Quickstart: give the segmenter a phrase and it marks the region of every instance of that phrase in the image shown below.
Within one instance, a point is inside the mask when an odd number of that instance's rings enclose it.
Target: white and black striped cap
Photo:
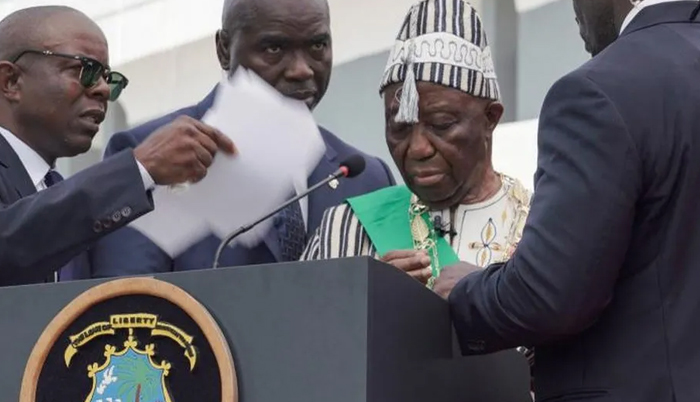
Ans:
[[[465,92],[476,97],[499,100],[500,96],[498,85],[490,50],[482,22],[475,9],[464,0],[424,0],[411,7],[404,21],[388,60],[380,86],[380,94],[389,84],[404,83],[401,93],[401,102],[396,121],[411,122],[418,122],[418,94],[415,86],[417,81],[436,83]]]

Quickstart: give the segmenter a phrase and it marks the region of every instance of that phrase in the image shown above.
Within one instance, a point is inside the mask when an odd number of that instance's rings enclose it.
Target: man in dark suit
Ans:
[[[155,184],[173,184],[202,179],[219,146],[233,153],[233,144],[218,132],[193,119],[181,119],[163,128],[135,150],[126,150],[64,181],[53,168],[57,158],[73,156],[87,151],[104,118],[108,102],[115,100],[128,82],[122,74],[109,70],[107,42],[101,30],[84,14],[68,7],[37,7],[17,11],[0,22],[0,285],[26,284],[47,281],[87,278],[91,272],[84,254],[92,242],[153,209],[150,191]]]
[[[464,354],[485,353],[522,345],[535,346],[535,394],[538,400],[667,402],[700,401],[700,349],[697,342],[700,335],[700,201],[700,79],[700,21],[696,20],[700,5],[695,1],[573,0],[586,47],[596,57],[555,83],[546,97],[540,118],[538,167],[534,197],[522,238],[510,262],[465,275],[471,268],[462,263],[444,270],[435,289],[448,297]]]
[[[325,0],[227,0],[224,7],[222,29],[216,34],[216,48],[221,67],[230,73],[239,65],[252,70],[284,95],[305,101],[310,108],[315,107],[326,91],[330,78],[332,58],[329,11]],[[318,226],[326,209],[341,203],[347,198],[394,184],[394,180],[385,162],[364,154],[367,164],[364,173],[355,178],[341,182],[337,188],[326,186],[313,193],[301,203],[296,203],[274,218],[274,226],[265,237],[264,242],[253,248],[238,246],[226,249],[220,259],[221,266],[235,266],[297,260],[302,252],[308,237]],[[144,236],[132,228],[124,228],[101,240],[93,251],[93,276],[102,277],[211,268],[220,239],[211,235],[173,259]],[[196,105],[182,109],[129,131],[114,135],[108,144],[106,156],[136,146],[155,130],[178,116],[185,115],[200,119],[212,105],[215,94],[214,90],[202,101]],[[326,153],[307,180],[309,185],[318,182],[333,172],[344,158],[360,152],[342,141],[327,130],[320,128],[321,135],[326,145]]]

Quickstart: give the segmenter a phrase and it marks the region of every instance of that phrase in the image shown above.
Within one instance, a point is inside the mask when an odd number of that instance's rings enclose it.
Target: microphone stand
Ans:
[[[220,256],[225,248],[236,237],[248,231],[261,222],[269,218],[281,210],[303,198],[312,192],[335,179],[348,176],[349,170],[346,166],[341,166],[340,168],[323,180],[317,183],[302,193],[284,203],[272,211],[266,214],[254,221],[241,227],[227,236],[220,244],[216,252],[213,264],[214,269],[218,268]]]

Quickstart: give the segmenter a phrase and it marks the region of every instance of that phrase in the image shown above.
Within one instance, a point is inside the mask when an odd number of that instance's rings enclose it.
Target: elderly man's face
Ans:
[[[312,109],[316,106],[326,92],[330,79],[332,64],[332,54],[329,13],[327,5],[324,0],[256,0],[251,13],[251,20],[245,22],[246,27],[241,30],[236,40],[228,45],[232,50],[232,63],[228,60],[221,60],[223,64],[238,64],[252,70],[284,95],[304,101]]]
[[[423,202],[436,209],[447,208],[460,203],[480,186],[491,162],[491,134],[504,110],[500,103],[473,97],[461,91],[430,83],[418,82],[420,116],[417,124],[396,123],[395,118],[398,110],[401,84],[388,86],[384,94],[387,144],[394,160],[408,186]]]

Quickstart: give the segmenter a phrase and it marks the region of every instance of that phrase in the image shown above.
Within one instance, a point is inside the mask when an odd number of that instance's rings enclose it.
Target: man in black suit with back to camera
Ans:
[[[645,0],[572,0],[582,36],[593,59],[555,83],[545,99],[540,119],[538,167],[534,195],[522,239],[510,261],[463,276],[472,269],[465,265],[442,272],[435,289],[449,298],[458,335],[465,353],[487,353],[520,345],[535,346],[535,396],[541,401],[660,402],[688,402],[700,400],[700,291],[700,42],[699,2],[691,1]]]

